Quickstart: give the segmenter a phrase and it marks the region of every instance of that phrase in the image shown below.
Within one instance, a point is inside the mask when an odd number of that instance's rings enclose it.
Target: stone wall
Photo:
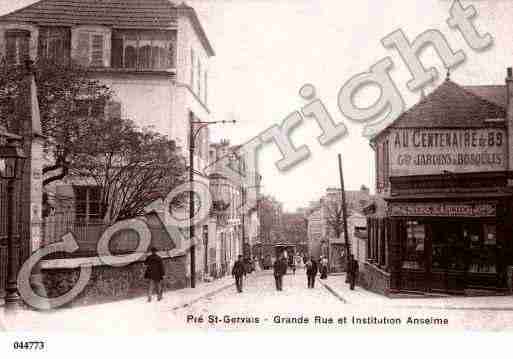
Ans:
[[[358,280],[360,285],[368,290],[384,295],[388,295],[390,290],[390,274],[377,267],[373,264],[366,262],[364,265],[364,270],[360,272]]]
[[[145,295],[149,283],[144,278],[145,266],[143,261],[139,261],[120,267],[114,267],[106,265],[97,265],[93,266],[92,275],[88,284],[85,288],[68,306],[72,306],[93,304],[137,297]],[[50,297],[55,297],[63,294],[70,290],[78,279],[80,268],[78,267],[68,268],[44,266],[41,270],[42,287],[38,288],[38,292],[42,295]],[[165,269],[165,275],[163,285],[165,290],[172,290],[184,288],[187,284],[185,265],[185,255],[180,255],[171,257],[163,258]]]

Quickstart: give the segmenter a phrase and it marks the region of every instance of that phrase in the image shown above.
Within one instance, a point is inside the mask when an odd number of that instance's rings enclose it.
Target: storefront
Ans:
[[[442,292],[456,294],[500,293],[507,288],[507,266],[512,264],[513,218],[511,207],[513,191],[508,185],[509,176],[507,142],[507,126],[505,109],[499,104],[483,98],[447,80],[430,95],[401,116],[390,126],[375,137],[371,143],[376,152],[377,174],[377,200],[367,215],[369,234],[363,284],[373,290],[387,294],[398,292]],[[505,91],[505,87],[497,87],[497,91]]]

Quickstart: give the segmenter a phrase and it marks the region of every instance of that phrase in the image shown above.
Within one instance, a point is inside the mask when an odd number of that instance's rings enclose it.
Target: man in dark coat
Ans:
[[[306,266],[307,282],[308,288],[314,288],[315,284],[315,278],[317,274],[318,270],[318,266],[312,255],[312,257],[306,262]]]
[[[282,291],[283,281],[283,277],[286,273],[287,267],[287,260],[284,258],[277,258],[273,266],[276,288],[278,291]]]
[[[245,265],[242,258],[242,255],[239,255],[237,260],[234,265],[232,269],[232,276],[234,276],[236,284],[237,290],[239,293],[242,292],[243,281],[242,277],[246,275]]]
[[[352,254],[349,257],[349,266],[350,270],[348,272],[349,276],[350,288],[352,290],[354,290],[355,284],[357,279],[359,268],[358,261],[356,260]]]
[[[149,279],[148,296],[148,302],[151,302],[152,298],[152,294],[156,289],[158,301],[162,300],[162,290],[162,280],[164,276],[165,272],[163,263],[162,258],[158,255],[155,246],[150,248],[151,253],[145,260],[146,269],[145,274],[145,278]]]

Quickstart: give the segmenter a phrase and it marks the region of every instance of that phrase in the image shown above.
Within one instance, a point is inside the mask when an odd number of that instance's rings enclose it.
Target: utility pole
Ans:
[[[348,238],[347,219],[347,210],[345,194],[343,174],[341,154],[338,154],[339,176],[340,176],[341,192],[342,207],[343,215],[343,227],[345,244],[346,254],[346,274],[349,269],[349,262],[350,246]],[[348,278],[347,274],[345,278]]]
[[[191,188],[189,194],[189,240],[191,244],[190,247],[190,258],[191,284],[191,288],[195,288],[195,273],[196,269],[195,252],[195,239],[194,241],[195,230],[194,225],[192,220],[194,216],[194,194],[193,190],[194,180],[194,158],[195,144],[194,123],[192,113],[189,121],[190,125],[189,134],[190,135],[189,142],[189,180],[191,184]]]

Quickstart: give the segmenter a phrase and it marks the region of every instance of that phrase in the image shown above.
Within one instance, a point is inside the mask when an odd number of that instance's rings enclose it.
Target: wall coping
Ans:
[[[88,257],[74,258],[60,259],[42,260],[40,263],[40,269],[64,269],[79,268],[82,266],[111,266],[115,264],[116,266],[127,265],[133,263],[144,261],[148,252],[141,255],[141,258],[135,261],[131,260],[135,253],[132,254],[112,256],[106,256],[104,261],[101,261],[99,257]],[[180,249],[174,249],[167,251],[160,251],[156,253],[164,259],[179,257],[186,255],[185,251]]]

